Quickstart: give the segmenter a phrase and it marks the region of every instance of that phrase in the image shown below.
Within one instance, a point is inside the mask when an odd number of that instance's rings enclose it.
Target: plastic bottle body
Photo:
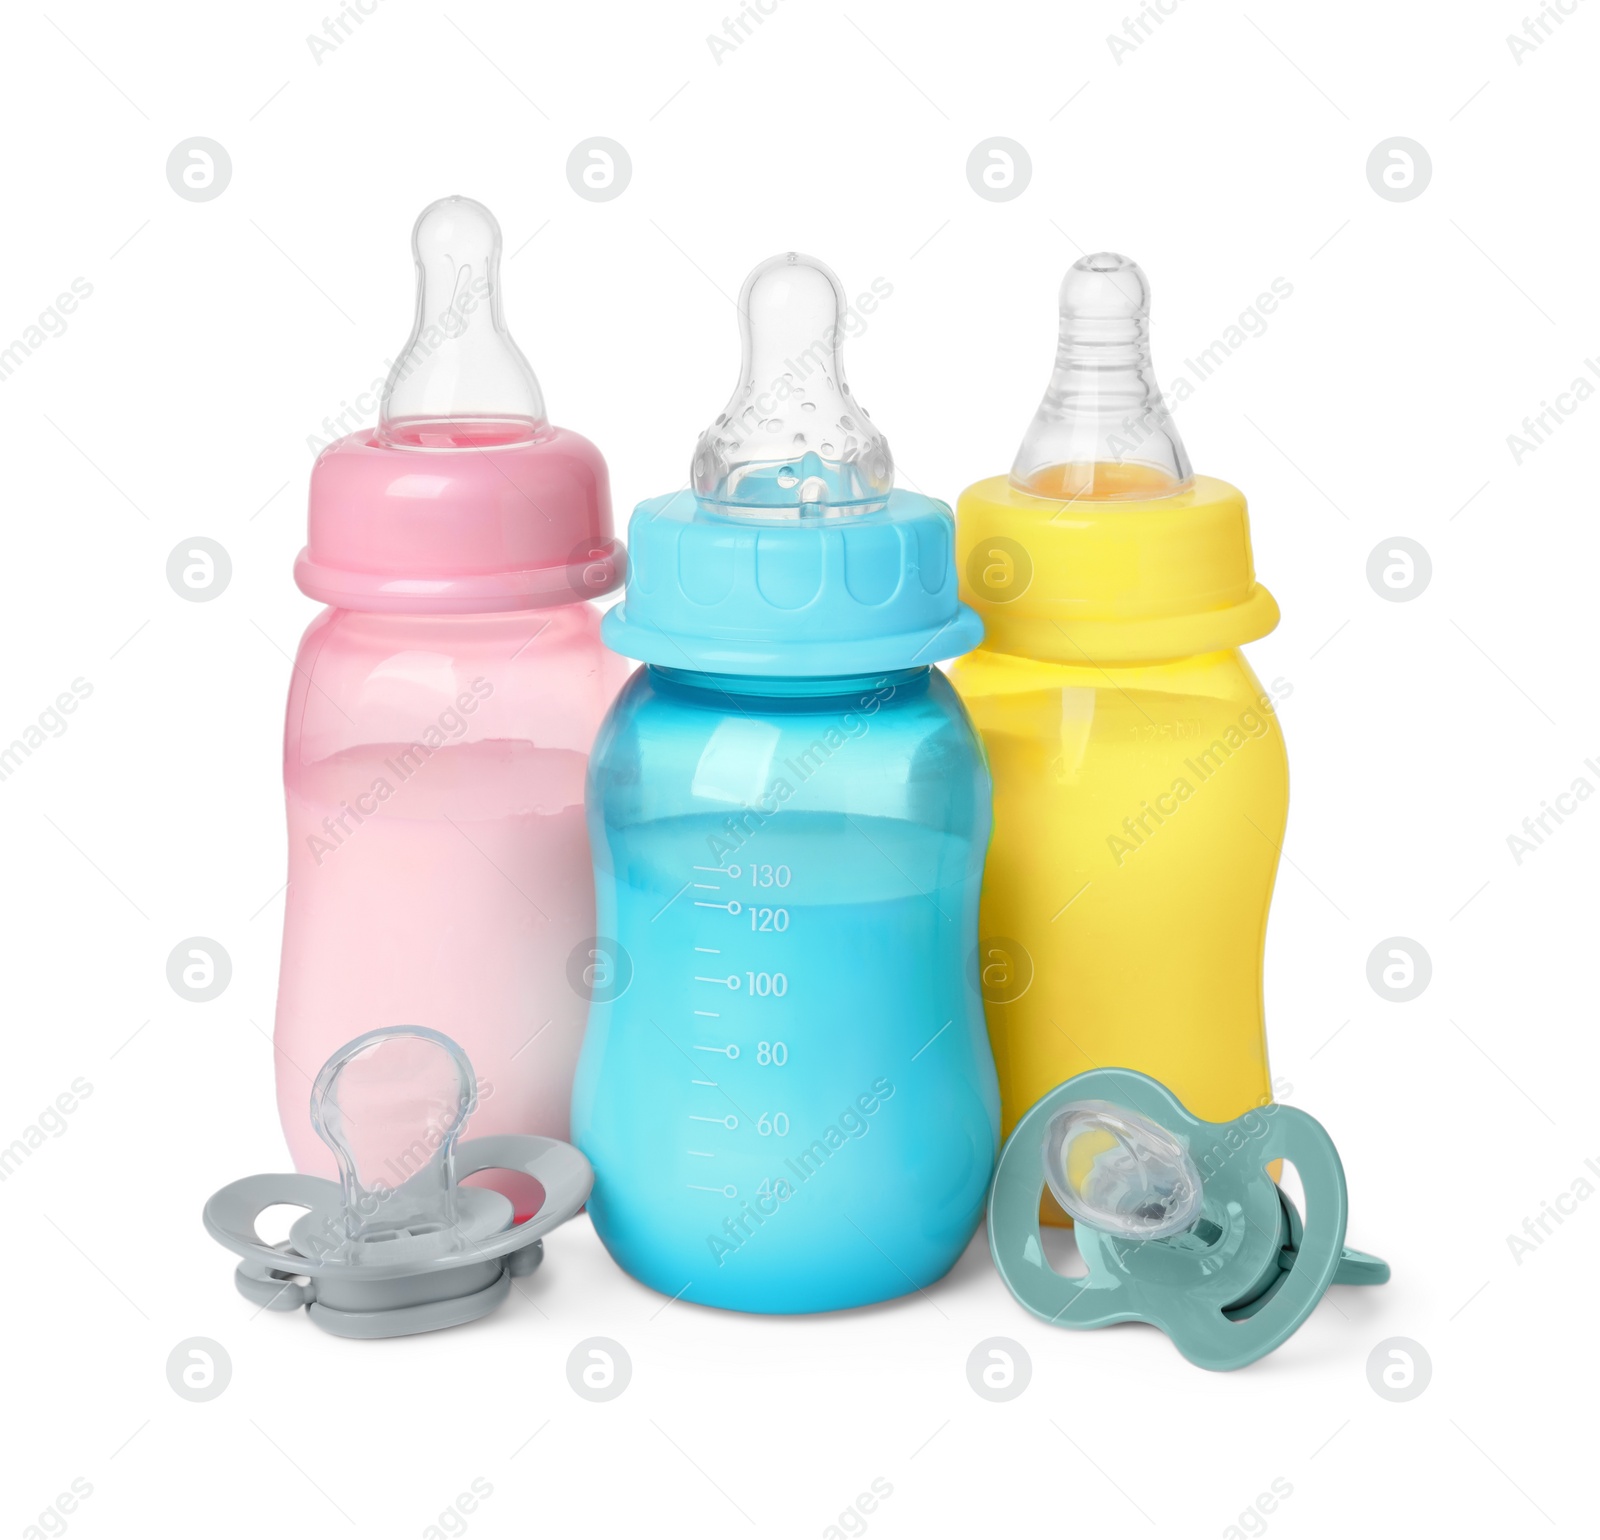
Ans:
[[[1265,928],[1287,814],[1288,782],[1284,742],[1270,699],[1237,649],[1137,666],[1076,666],[979,649],[953,665],[952,678],[985,742],[995,785],[995,827],[986,871],[981,924],[986,1010],[1001,1086],[1006,1133],[1039,1097],[1083,1070],[1110,1065],[1138,1070],[1164,1082],[1203,1119],[1227,1121],[1270,1098],[1262,993]]]
[[[594,930],[592,879],[582,807],[588,747],[629,666],[600,645],[598,612],[588,603],[471,616],[323,610],[303,638],[290,690],[284,760],[289,834],[289,878],[275,1040],[279,1112],[297,1169],[333,1178],[333,1161],[307,1115],[312,1078],[334,1050],[365,1031],[401,1024],[426,1025],[460,1042],[478,1072],[480,1104],[469,1132],[567,1136],[570,1084],[584,1028],[586,1001],[568,981],[568,962]]]
[[[589,1211],[605,1245],[624,1269],[667,1296],[769,1314],[865,1305],[923,1287],[949,1270],[977,1227],[998,1140],[999,1099],[977,985],[976,946],[980,877],[990,829],[990,784],[973,726],[945,678],[927,667],[849,680],[727,678],[646,667],[626,687],[601,731],[590,768],[589,811],[603,960],[574,1091],[573,1136],[598,1173]]]

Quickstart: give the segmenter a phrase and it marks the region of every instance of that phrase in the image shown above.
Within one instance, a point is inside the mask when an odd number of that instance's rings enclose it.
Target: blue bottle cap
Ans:
[[[945,503],[893,488],[893,462],[887,441],[850,394],[840,354],[849,316],[838,281],[824,264],[794,252],[764,261],[748,276],[739,301],[744,362],[733,398],[696,446],[688,491],[640,503],[630,523],[630,577],[624,601],[604,618],[603,638],[615,651],[651,663],[703,671],[784,676],[853,675],[930,664],[969,651],[982,638],[981,622],[959,599],[953,561],[953,519]]]

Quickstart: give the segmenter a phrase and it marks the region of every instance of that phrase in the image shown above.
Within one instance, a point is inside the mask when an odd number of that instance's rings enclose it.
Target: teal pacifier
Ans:
[[[1216,1371],[1244,1367],[1280,1346],[1306,1320],[1331,1284],[1382,1284],[1390,1275],[1382,1260],[1346,1247],[1347,1193],[1342,1164],[1327,1131],[1304,1111],[1273,1103],[1223,1124],[1196,1119],[1163,1084],[1130,1069],[1106,1068],[1079,1074],[1045,1096],[1018,1123],[1001,1153],[989,1200],[988,1233],[995,1266],[1020,1303],[1050,1323],[1079,1330],[1138,1320],[1160,1327],[1189,1361]],[[1046,1186],[1073,1220],[1087,1275],[1069,1278],[1053,1270],[1044,1253],[1038,1208]],[[1306,1194],[1305,1221],[1265,1168],[1278,1159],[1293,1164]]]

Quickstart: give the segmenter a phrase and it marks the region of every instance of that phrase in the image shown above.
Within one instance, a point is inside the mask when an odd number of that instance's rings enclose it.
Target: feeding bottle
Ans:
[[[889,445],[846,389],[838,343],[853,323],[833,274],[816,260],[789,253],[758,266],[742,289],[743,372],[731,402],[695,449],[689,490],[641,503],[630,524],[631,583],[603,630],[614,648],[644,662],[610,711],[590,762],[589,811],[603,956],[574,1093],[573,1137],[597,1170],[589,1211],[606,1248],[629,1273],[673,1298],[757,1312],[808,1312],[866,1304],[921,1288],[948,1271],[976,1229],[997,1146],[998,1098],[976,977],[978,889],[990,824],[990,785],[980,746],[958,698],[933,663],[973,645],[981,628],[957,595],[949,509],[894,487]]]
[[[625,556],[613,537],[606,464],[586,438],[548,423],[537,379],[504,325],[499,287],[500,228],[483,205],[454,196],[426,208],[413,231],[419,293],[414,330],[383,391],[380,425],[330,444],[311,471],[308,542],[295,567],[300,589],[328,606],[309,626],[293,669],[285,744],[289,877],[275,1041],[279,1112],[298,1170],[332,1178],[337,1173],[307,1114],[313,1076],[341,1043],[394,1022],[427,1022],[463,1046],[480,1077],[472,1134],[567,1136],[571,1086],[587,1005],[568,984],[568,961],[594,931],[592,880],[583,811],[583,779],[593,735],[626,670],[601,644],[595,598],[621,582]]]
[[[1230,1120],[1271,1097],[1261,997],[1265,927],[1287,812],[1287,761],[1273,702],[1238,650],[1275,627],[1278,605],[1255,579],[1244,495],[1225,482],[1194,474],[1150,365],[1147,280],[1133,261],[1104,253],[1077,262],[1063,281],[1055,373],[1009,474],[972,485],[959,500],[957,545],[963,595],[984,618],[985,643],[953,666],[952,677],[984,739],[995,784],[995,824],[982,898],[983,985],[1007,1132],[1031,1105],[1071,1076],[1105,1065],[1137,1070],[1161,1080],[1202,1119]]]

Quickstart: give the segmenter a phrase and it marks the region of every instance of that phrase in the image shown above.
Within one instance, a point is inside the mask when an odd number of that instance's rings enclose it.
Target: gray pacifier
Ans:
[[[461,1047],[441,1033],[417,1026],[398,1026],[364,1034],[337,1051],[319,1073],[311,1094],[312,1125],[337,1158],[340,1182],[302,1174],[264,1174],[237,1180],[211,1196],[202,1218],[211,1236],[242,1258],[234,1279],[241,1294],[265,1308],[284,1312],[305,1305],[320,1328],[343,1337],[376,1338],[424,1332],[465,1323],[489,1314],[507,1295],[512,1278],[531,1274],[543,1257],[542,1235],[575,1214],[589,1196],[594,1172],[581,1151],[558,1140],[524,1135],[494,1135],[456,1143],[477,1102],[473,1069]],[[532,1217],[515,1224],[511,1199],[492,1189],[457,1185],[461,1179],[489,1169],[506,1171],[536,1181],[544,1196]],[[278,1204],[304,1208],[286,1242],[274,1247],[262,1241],[255,1226],[263,1211]]]

